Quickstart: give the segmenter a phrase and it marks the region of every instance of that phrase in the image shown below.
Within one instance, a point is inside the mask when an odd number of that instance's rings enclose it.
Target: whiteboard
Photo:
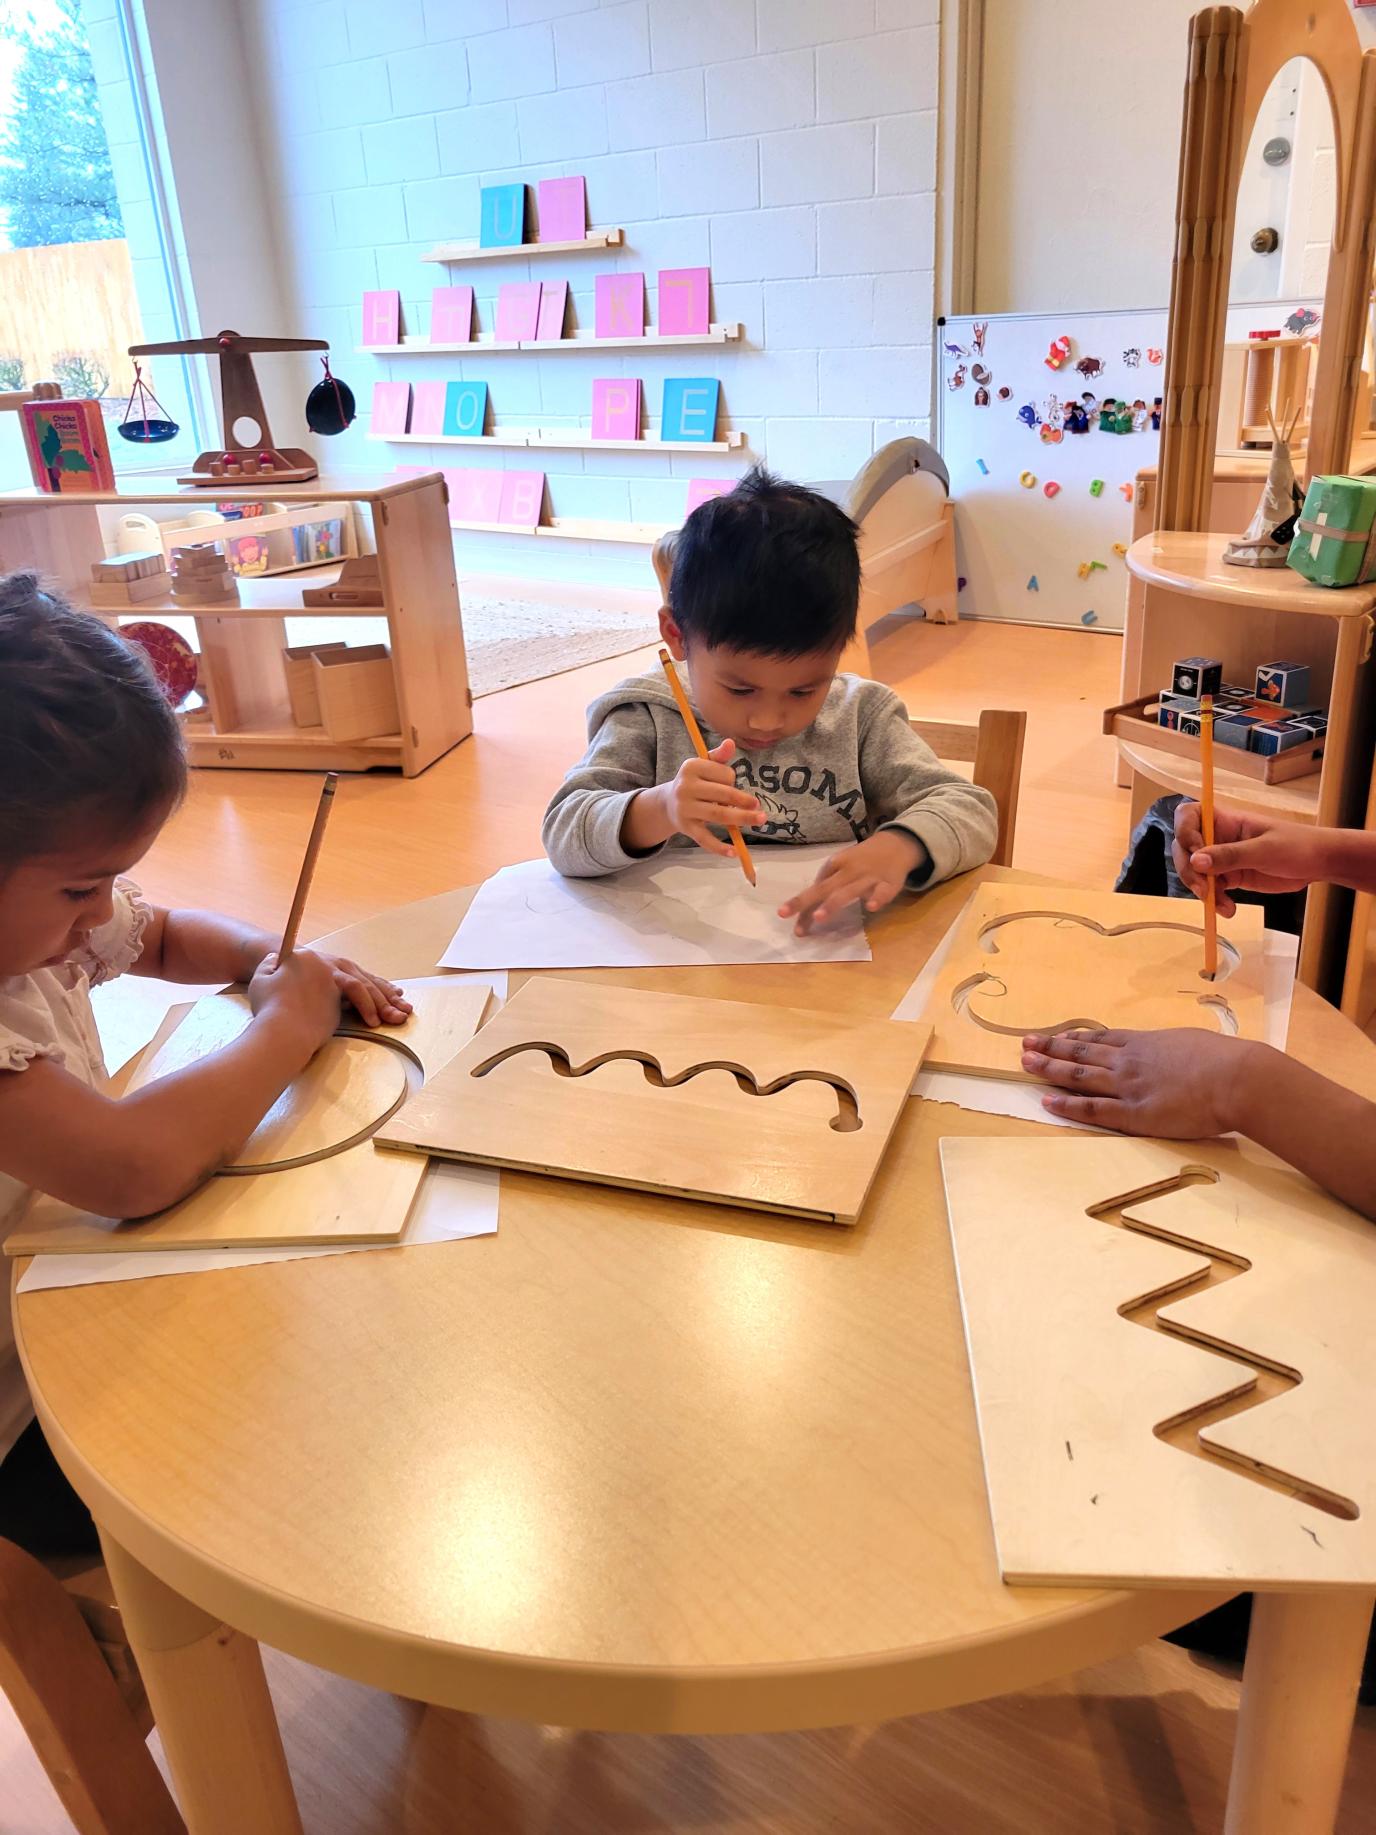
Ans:
[[[1113,547],[1130,543],[1133,517],[1131,490],[1138,469],[1158,462],[1159,436],[1150,426],[1150,407],[1164,389],[1166,308],[1102,313],[963,316],[938,320],[938,445],[951,476],[962,616],[1113,631],[1124,628],[1127,568]],[[1090,415],[1091,431],[1045,442],[1039,428],[1064,420],[1065,404],[1086,394],[1145,403],[1133,433],[1100,432],[1097,413]],[[1295,307],[1320,301],[1271,301],[1229,307],[1226,336],[1238,340],[1254,329],[1280,327]],[[1069,338],[1070,355],[1056,371],[1045,362],[1054,339]],[[1018,413],[1030,404],[1037,423],[1028,427]],[[1079,568],[1094,561],[1102,564],[1082,579]],[[984,386],[974,377],[977,364],[990,378]],[[977,405],[976,391],[987,389],[988,405]],[[1102,480],[1102,494],[1090,494],[1094,480]]]

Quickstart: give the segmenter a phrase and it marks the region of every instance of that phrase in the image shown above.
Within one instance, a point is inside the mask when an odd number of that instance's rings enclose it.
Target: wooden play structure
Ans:
[[[274,1104],[234,1162],[223,1167],[185,1200],[151,1218],[130,1222],[100,1218],[39,1194],[4,1245],[6,1254],[126,1252],[178,1248],[396,1242],[405,1228],[425,1170],[424,1159],[376,1151],[372,1137],[406,1100],[412,1077],[429,1081],[476,1032],[490,997],[485,984],[458,980],[417,984],[411,992],[415,1010],[404,1025],[373,1030],[343,1026]],[[174,1010],[131,1069],[126,1088],[132,1092],[232,1043],[250,1020],[247,999],[234,990]]]
[[[1000,1571],[1015,1584],[1313,1588],[1376,1588],[1376,1429],[1371,1412],[1370,1315],[1376,1300],[1376,1230],[1245,1140],[1166,1143],[1100,1137],[941,1141],[941,1155]],[[1298,1819],[1265,1828],[1318,1829],[1319,1823]]]
[[[1021,886],[990,884],[978,890],[965,909],[937,975],[923,1019],[934,1031],[926,1062],[930,1067],[1020,1080],[1022,1037],[1081,1027],[1143,1029],[1186,1026],[1252,1039],[1264,1037],[1263,924],[1257,908],[1241,908],[1220,947],[1220,973],[1214,981],[1204,980],[1204,916],[1198,904],[1162,906],[1161,899],[1049,886],[1032,893]]]
[[[1126,703],[1157,690],[1176,657],[1200,653],[1221,659],[1225,679],[1244,680],[1260,661],[1283,656],[1307,664],[1329,720],[1322,770],[1291,782],[1266,784],[1221,767],[1217,792],[1224,805],[1320,824],[1362,825],[1373,754],[1372,636],[1376,586],[1316,589],[1290,571],[1224,565],[1222,550],[1249,517],[1264,478],[1265,460],[1240,460],[1246,490],[1227,499],[1233,527],[1220,526],[1219,424],[1224,372],[1224,326],[1240,168],[1258,112],[1279,69],[1293,57],[1306,56],[1320,73],[1332,111],[1337,172],[1334,223],[1306,446],[1294,456],[1303,479],[1368,467],[1365,402],[1359,421],[1365,325],[1373,271],[1373,217],[1376,212],[1376,48],[1363,54],[1346,0],[1259,0],[1245,13],[1230,6],[1210,6],[1191,20],[1165,372],[1161,454],[1151,532],[1134,540],[1126,559],[1131,575],[1122,700]],[[1353,926],[1351,893],[1319,885],[1308,892],[1299,977],[1362,1020],[1373,1004],[1365,933]],[[1198,767],[1137,734],[1119,731],[1119,756],[1133,790],[1132,822],[1164,792],[1197,793]],[[1302,386],[1296,360],[1286,346],[1254,361],[1223,442],[1246,437],[1287,362],[1295,390]]]
[[[377,1133],[378,1144],[428,1154],[848,1224],[856,1221],[922,1057],[927,1028],[889,1021],[860,1022],[816,1013],[550,979],[530,980],[441,1075]]]

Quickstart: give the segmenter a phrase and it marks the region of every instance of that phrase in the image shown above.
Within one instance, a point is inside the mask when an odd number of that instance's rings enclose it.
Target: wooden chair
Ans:
[[[0,1539],[0,1688],[10,1701],[78,1835],[186,1835],[186,1827],[145,1743],[153,1721],[104,1570],[99,1564],[78,1563],[64,1581],[14,1544]]]
[[[944,761],[972,763],[972,781],[990,792],[996,800],[999,821],[998,838],[991,864],[1009,867],[1012,863],[1027,713],[1022,711],[984,710],[976,726],[942,721],[910,720],[911,729]]]

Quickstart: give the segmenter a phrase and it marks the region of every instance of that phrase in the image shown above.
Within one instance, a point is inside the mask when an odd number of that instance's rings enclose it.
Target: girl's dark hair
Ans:
[[[684,637],[704,644],[788,659],[843,646],[856,632],[860,579],[856,526],[838,505],[814,489],[777,479],[757,464],[728,493],[709,499],[690,514],[674,541],[669,607]]]
[[[144,657],[95,617],[74,610],[58,595],[42,590],[35,573],[19,572],[0,578],[0,873],[29,858],[62,850],[75,825],[111,842],[129,839],[146,823],[177,806],[186,788],[186,762],[177,720]]]

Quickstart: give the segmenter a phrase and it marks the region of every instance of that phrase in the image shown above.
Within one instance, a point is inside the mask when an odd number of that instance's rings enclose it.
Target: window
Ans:
[[[114,432],[128,410],[135,375],[129,345],[181,335],[148,142],[149,135],[129,47],[126,8],[106,0],[0,0],[0,392],[55,378],[69,395],[94,396],[102,403],[116,468],[165,471],[188,463],[201,446],[187,367],[179,357],[144,360],[144,378],[181,432],[165,444],[128,443]],[[17,415],[0,415],[0,489],[30,482]]]

